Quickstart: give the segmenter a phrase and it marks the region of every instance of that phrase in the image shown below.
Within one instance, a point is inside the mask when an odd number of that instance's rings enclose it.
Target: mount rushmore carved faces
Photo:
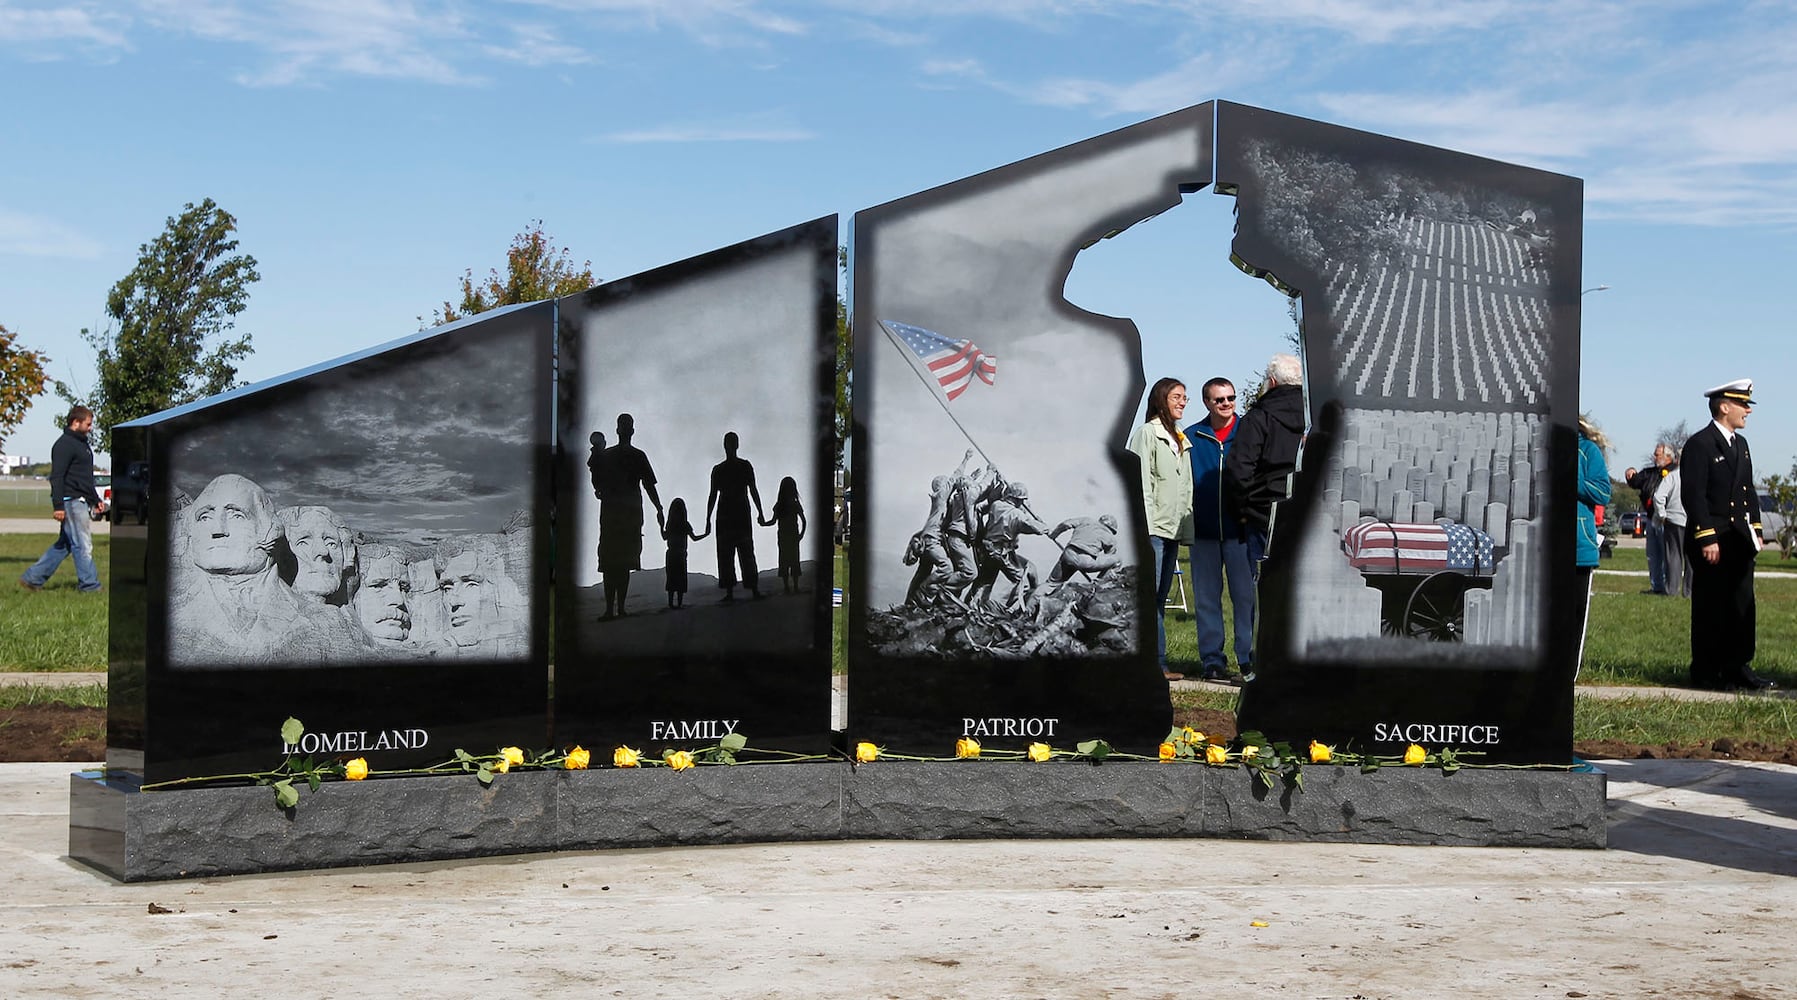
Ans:
[[[346,584],[356,561],[356,550],[351,530],[345,522],[327,507],[317,506],[286,507],[277,512],[293,562],[291,586],[301,597],[338,606],[345,603]]]
[[[412,628],[410,571],[407,564],[396,549],[382,547],[360,553],[359,585],[352,602],[357,622],[373,643],[378,646],[402,644],[406,641]]]

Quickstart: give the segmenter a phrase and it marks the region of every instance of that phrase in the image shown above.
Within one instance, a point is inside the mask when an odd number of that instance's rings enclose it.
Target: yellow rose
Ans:
[[[497,773],[502,774],[508,773],[511,765],[508,759],[501,754],[490,766],[490,770]]]
[[[876,761],[880,755],[880,748],[869,742],[858,742],[855,749],[855,760],[860,763],[867,763]]]
[[[1244,761],[1250,760],[1257,757],[1260,752],[1260,746],[1250,744],[1243,747],[1241,752],[1241,756]]]
[[[1034,742],[1029,745],[1027,752],[1028,759],[1035,762],[1044,762],[1050,760],[1052,756],[1052,750],[1049,745],[1039,742]]]
[[[963,759],[979,758],[981,751],[981,746],[977,740],[965,737],[957,740],[955,747],[956,758]]]
[[[590,752],[578,745],[568,752],[563,761],[564,768],[569,770],[588,769],[590,762]]]
[[[1426,762],[1427,754],[1423,747],[1413,743],[1405,751],[1403,760],[1406,765],[1420,765]]]
[[[1162,762],[1166,762],[1174,760],[1177,754],[1177,749],[1174,743],[1170,742],[1164,742],[1159,745],[1158,750],[1159,758]]]
[[[346,780],[357,781],[365,779],[371,771],[365,758],[358,757],[347,762],[344,769],[344,776]]]
[[[613,763],[615,767],[624,768],[631,768],[638,767],[640,762],[640,751],[626,746],[619,746],[614,751]]]
[[[666,757],[666,762],[673,770],[678,771],[693,768],[695,763],[692,754],[688,751],[681,750],[670,753]]]
[[[1228,760],[1228,752],[1225,747],[1218,745],[1209,745],[1206,749],[1206,762],[1215,765],[1225,764]]]
[[[1313,763],[1327,763],[1331,761],[1333,752],[1332,747],[1313,740],[1309,747],[1310,758]]]
[[[508,746],[499,751],[500,758],[509,766],[522,766],[525,762],[525,755],[521,748],[514,746]]]
[[[1183,727],[1181,735],[1181,739],[1186,743],[1195,745],[1202,744],[1206,742],[1205,734],[1190,727]]]

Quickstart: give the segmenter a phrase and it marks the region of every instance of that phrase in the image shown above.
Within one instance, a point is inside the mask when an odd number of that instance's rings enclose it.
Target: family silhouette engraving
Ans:
[[[617,443],[609,446],[603,432],[592,432],[587,463],[595,497],[600,501],[598,566],[602,575],[605,603],[600,622],[626,616],[631,574],[642,569],[645,495],[655,510],[658,528],[666,546],[664,577],[669,609],[684,608],[688,583],[689,543],[715,536],[717,585],[723,592],[720,603],[734,602],[739,583],[753,599],[762,599],[753,530],[757,526],[778,528],[779,574],[787,592],[799,592],[800,542],[808,527],[795,478],[783,478],[771,515],[764,506],[752,463],[738,455],[741,440],[734,430],[723,435],[724,459],[711,467],[703,530],[695,530],[684,498],[674,497],[665,507],[656,489],[657,478],[648,456],[632,444],[636,424],[630,413],[621,413],[616,420]]]

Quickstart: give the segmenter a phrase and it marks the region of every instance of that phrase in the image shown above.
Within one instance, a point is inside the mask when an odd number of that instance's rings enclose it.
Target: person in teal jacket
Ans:
[[[1609,445],[1608,438],[1586,417],[1579,418],[1576,558],[1577,590],[1582,596],[1579,659],[1574,671],[1575,680],[1582,660],[1593,573],[1599,561],[1602,540],[1598,530],[1595,507],[1611,503],[1611,483],[1604,454]]]

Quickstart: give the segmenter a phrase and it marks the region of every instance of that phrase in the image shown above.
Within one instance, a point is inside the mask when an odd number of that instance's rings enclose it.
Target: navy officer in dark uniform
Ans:
[[[1754,561],[1763,544],[1761,516],[1748,442],[1741,432],[1754,404],[1751,379],[1740,379],[1706,391],[1712,422],[1688,439],[1683,453],[1681,495],[1688,517],[1685,540],[1688,561],[1693,568],[1690,678],[1695,687],[1728,690],[1768,690],[1777,685],[1755,673],[1750,667],[1755,651]]]

